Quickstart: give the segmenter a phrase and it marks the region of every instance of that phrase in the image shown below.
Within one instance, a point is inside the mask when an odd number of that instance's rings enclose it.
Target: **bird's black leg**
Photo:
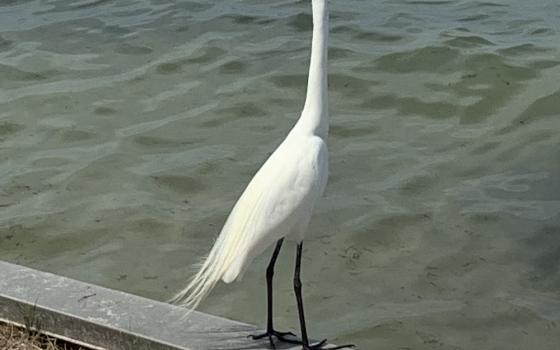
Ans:
[[[288,336],[295,336],[292,332],[281,332],[274,330],[273,325],[273,285],[274,267],[284,240],[282,237],[277,243],[274,251],[266,271],[267,291],[267,328],[266,333],[249,336],[254,339],[260,339],[268,336],[268,338],[272,348],[276,348],[273,340],[273,336],[282,341],[295,344],[300,344],[299,340],[286,338]]]
[[[322,346],[326,345],[327,340],[325,339],[315,344],[310,345],[307,333],[304,312],[302,296],[302,288],[300,276],[302,251],[303,242],[300,242],[297,247],[296,263],[294,275],[294,289],[296,297],[298,309],[301,331],[303,350],[318,350],[323,349],[327,350],[328,349]],[[331,350],[346,348],[351,348],[355,346],[351,344],[333,347],[329,347],[328,350]]]

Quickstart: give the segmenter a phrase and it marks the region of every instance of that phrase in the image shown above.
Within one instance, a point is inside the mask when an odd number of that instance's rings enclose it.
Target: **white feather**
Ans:
[[[296,240],[302,240],[317,198],[322,194],[327,180],[328,158],[326,145],[321,138],[311,135],[301,135],[295,128],[286,139],[257,172],[233,208],[214,246],[198,272],[188,286],[176,295],[172,300],[194,309],[220,279],[229,283],[242,276],[245,270],[252,260],[280,238],[290,235]]]

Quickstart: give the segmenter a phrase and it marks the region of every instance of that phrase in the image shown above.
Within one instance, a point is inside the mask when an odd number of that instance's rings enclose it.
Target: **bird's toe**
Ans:
[[[327,341],[327,339],[323,339],[323,340],[317,343],[310,345],[306,347],[304,344],[303,350],[331,350],[344,349],[355,348],[355,344],[349,344],[332,347],[325,347],[328,346]]]
[[[294,344],[302,344],[302,342],[298,339],[294,333],[290,332],[282,332],[274,330],[271,330],[261,334],[251,335],[247,336],[252,339],[256,340],[264,338],[268,338],[272,348],[274,349],[275,345],[273,339],[274,336],[278,341]]]

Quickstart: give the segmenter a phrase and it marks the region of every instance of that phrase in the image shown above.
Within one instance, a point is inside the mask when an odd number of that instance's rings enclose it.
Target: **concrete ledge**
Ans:
[[[5,262],[0,261],[0,318],[9,321],[25,325],[25,317],[35,317],[43,330],[49,333],[104,349],[165,350],[177,349],[186,350],[210,350],[245,349],[262,350],[269,349],[268,340],[254,341],[246,337],[256,332],[257,327],[194,311],[186,318],[184,309],[168,304],[113,290]],[[299,350],[302,346],[282,346],[277,348]]]

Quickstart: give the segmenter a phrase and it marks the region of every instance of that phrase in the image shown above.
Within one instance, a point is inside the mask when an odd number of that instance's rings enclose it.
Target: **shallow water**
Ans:
[[[314,216],[305,243],[303,280],[311,336],[356,344],[365,349],[556,349],[560,341],[560,68],[560,4],[556,0],[524,1],[344,1],[331,1],[330,90],[331,126],[330,140],[331,174],[327,191]],[[268,154],[278,145],[296,119],[303,103],[310,36],[310,11],[308,1],[97,1],[5,1],[0,4],[0,258],[163,301],[183,286],[193,270],[189,267],[208,251],[234,201]],[[256,260],[240,283],[218,286],[201,310],[261,325],[265,316],[264,272],[269,253]],[[276,315],[279,328],[297,330],[297,313],[291,287],[294,246],[287,243],[279,262],[276,283]]]

